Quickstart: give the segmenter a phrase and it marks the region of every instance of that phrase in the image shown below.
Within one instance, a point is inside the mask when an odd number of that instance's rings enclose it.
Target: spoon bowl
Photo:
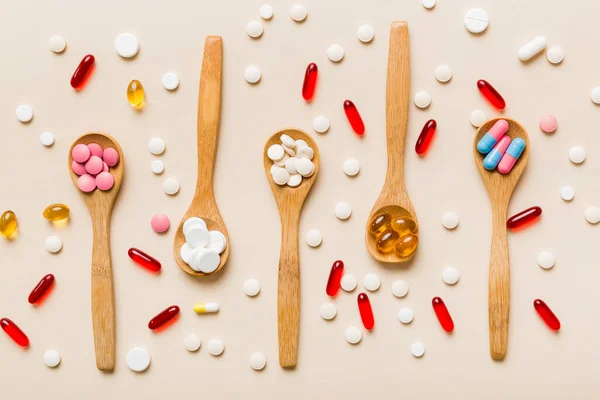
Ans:
[[[406,257],[401,257],[393,251],[389,253],[383,253],[378,250],[376,245],[377,241],[377,237],[369,232],[369,225],[372,218],[377,215],[384,214],[384,213],[390,215],[392,221],[401,217],[412,219],[417,226],[416,231],[414,233],[418,235],[418,225],[414,211],[412,212],[401,206],[392,204],[381,207],[373,213],[368,222],[366,230],[366,237],[365,239],[368,251],[377,261],[385,263],[400,263],[407,262],[413,258],[416,253],[416,250]]]

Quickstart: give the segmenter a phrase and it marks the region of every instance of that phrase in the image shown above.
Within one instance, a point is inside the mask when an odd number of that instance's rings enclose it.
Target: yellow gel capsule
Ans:
[[[404,258],[411,256],[416,250],[418,246],[418,236],[411,233],[401,237],[396,243],[395,248],[396,253],[399,257]]]
[[[43,214],[44,218],[50,221],[55,222],[63,220],[69,217],[70,213],[70,210],[68,206],[64,204],[52,204],[45,208]]]
[[[369,226],[369,231],[371,234],[376,236],[384,231],[388,226],[391,220],[390,214],[384,213],[382,214],[376,214],[371,220]]]
[[[10,210],[6,210],[0,217],[0,233],[5,237],[9,237],[16,231],[17,227],[17,218],[14,212]]]
[[[377,238],[376,242],[376,246],[379,251],[383,253],[389,253],[393,251],[395,243],[399,237],[398,233],[393,230],[388,228]]]
[[[145,102],[145,98],[144,89],[141,83],[137,80],[132,80],[129,84],[127,90],[127,97],[128,101],[133,108],[139,109],[143,107]]]
[[[401,236],[403,236],[411,233],[416,234],[417,232],[417,225],[415,221],[410,218],[406,217],[398,217],[392,221],[391,225],[394,230]]]
[[[213,313],[219,311],[219,307],[218,303],[213,302],[209,302],[207,303],[196,303],[193,308],[195,312],[199,314],[208,313]]]

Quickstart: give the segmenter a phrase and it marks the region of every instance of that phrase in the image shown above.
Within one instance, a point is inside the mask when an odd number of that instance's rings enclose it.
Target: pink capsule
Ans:
[[[498,166],[498,171],[503,174],[506,174],[510,172],[525,149],[527,143],[521,138],[515,138],[511,143],[502,159],[501,160]]]

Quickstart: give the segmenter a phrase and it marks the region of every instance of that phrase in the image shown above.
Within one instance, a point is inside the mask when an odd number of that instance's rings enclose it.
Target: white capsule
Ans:
[[[546,48],[547,43],[545,37],[541,36],[538,36],[520,48],[518,52],[518,56],[521,61],[527,61]]]

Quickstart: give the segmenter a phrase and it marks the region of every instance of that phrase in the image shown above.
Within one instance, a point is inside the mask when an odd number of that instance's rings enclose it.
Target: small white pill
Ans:
[[[275,169],[272,174],[273,180],[276,184],[281,186],[287,184],[290,178],[290,175],[288,171],[284,168],[278,167],[280,168]]]
[[[585,213],[585,217],[588,223],[592,224],[596,224],[600,222],[600,207],[593,206],[591,207],[586,208]]]
[[[442,223],[445,228],[450,230],[454,229],[458,226],[459,222],[459,218],[457,214],[453,212],[447,212],[443,214],[442,219]]]
[[[263,28],[262,24],[258,21],[252,20],[254,21],[249,21],[246,28],[246,33],[252,38],[256,38],[260,37],[263,33]]]
[[[307,143],[303,140],[302,139],[298,139],[297,141],[296,139],[296,147],[309,147]]]
[[[43,132],[40,137],[40,141],[44,146],[48,147],[53,145],[55,141],[55,137],[53,133],[49,132]]]
[[[558,64],[562,62],[564,58],[564,50],[562,47],[558,46],[551,46],[547,51],[546,55],[549,62],[553,64]]]
[[[302,182],[303,178],[301,174],[295,173],[297,174],[291,174],[287,183],[288,186],[294,188],[299,186]]]
[[[208,343],[207,347],[210,354],[214,356],[218,356],[222,354],[224,350],[224,344],[222,340],[215,338],[216,339],[211,339]]]
[[[414,342],[411,347],[411,351],[412,355],[418,358],[422,357],[425,351],[424,345],[423,344],[419,342]]]
[[[290,11],[290,15],[293,20],[297,22],[301,22],[305,20],[307,16],[307,10],[305,6],[301,4],[296,4],[291,7]]]
[[[253,84],[257,83],[261,78],[261,71],[257,66],[251,65],[246,68],[244,72],[244,77],[247,82]]]
[[[306,233],[305,238],[306,243],[311,247],[318,247],[322,242],[322,236],[320,231],[318,230],[311,230]]]
[[[595,86],[597,87],[593,87],[591,91],[591,96],[590,94],[592,101],[596,104],[600,104],[600,86]]]
[[[149,367],[151,361],[150,356],[148,352],[145,348],[139,347],[134,347],[127,353],[126,360],[128,367],[133,371],[137,372],[141,372],[145,370]]]
[[[252,278],[247,280],[244,283],[244,293],[248,296],[253,297],[259,294],[261,287],[259,281],[256,279]]]
[[[328,131],[330,126],[330,120],[323,116],[317,116],[313,121],[313,128],[316,132],[320,133],[324,133]]]
[[[206,224],[204,220],[202,218],[196,217],[191,217],[186,220],[183,225],[182,230],[185,236],[189,232],[192,227],[199,226],[205,229],[208,229]]]
[[[225,249],[227,244],[227,240],[225,236],[222,232],[215,230],[209,232],[209,242],[208,247],[213,250],[219,254],[222,254]]]
[[[422,109],[426,108],[430,105],[431,101],[431,96],[425,91],[417,91],[414,97],[414,103],[417,107]]]
[[[188,334],[184,339],[184,345],[185,349],[191,352],[195,352],[196,351],[200,348],[201,344],[201,339],[195,334]]]
[[[178,76],[174,73],[172,72],[168,72],[163,75],[162,79],[162,83],[163,87],[167,90],[172,91],[178,88],[179,84],[179,80]]]
[[[446,64],[440,64],[436,69],[434,74],[436,79],[437,80],[442,83],[446,83],[446,82],[450,81],[453,75],[451,68]]]
[[[538,36],[531,41],[527,43],[520,48],[518,52],[518,58],[522,61],[526,61],[532,58],[546,48],[547,43],[545,37],[541,36]]]
[[[358,160],[354,159],[348,159],[344,161],[343,168],[343,172],[348,176],[354,176],[358,174],[360,170],[360,164]]]
[[[61,239],[57,236],[50,236],[46,238],[45,243],[45,248],[48,252],[52,253],[56,253],[60,251],[61,250],[63,245]]]
[[[212,249],[200,248],[203,251],[199,251],[195,258],[193,264],[189,266],[196,271],[205,273],[209,274],[215,271],[218,267],[220,263],[220,257],[218,253]]]
[[[341,288],[346,292],[350,292],[354,291],[357,286],[357,278],[350,274],[344,274],[342,278],[340,284]]]
[[[456,268],[452,267],[448,267],[443,270],[442,277],[442,279],[445,283],[449,285],[453,285],[458,282],[460,276],[459,272]]]
[[[288,172],[291,175],[298,174],[298,172],[295,164],[298,159],[295,157],[291,157],[285,161],[285,168]]]
[[[349,204],[344,202],[339,202],[341,203],[337,203],[335,207],[334,212],[337,218],[341,220],[345,220],[349,218],[350,217],[352,212],[351,208]]]
[[[489,22],[489,18],[487,12],[480,8],[472,8],[465,14],[464,19],[464,23],[465,27],[469,32],[477,34],[482,32],[486,30],[488,26]]]
[[[373,41],[372,40],[374,36],[374,30],[372,26],[367,24],[360,26],[357,32],[357,36],[360,41],[364,43],[369,43],[367,42]]]
[[[267,360],[264,354],[259,352],[255,352],[250,356],[249,360],[249,364],[251,368],[257,371],[263,370],[266,365]]]
[[[544,251],[538,254],[538,265],[544,269],[548,269],[552,268],[555,264],[555,257],[552,253],[547,251]]]
[[[327,320],[331,320],[336,317],[337,312],[336,308],[333,304],[329,303],[323,303],[320,308],[320,314],[323,319]]]
[[[393,295],[399,298],[406,296],[408,292],[408,283],[403,280],[397,280],[393,282],[392,287],[392,291]]]
[[[65,50],[66,46],[66,43],[63,37],[59,35],[54,35],[49,38],[49,42],[48,44],[51,51],[55,53],[61,53]]]
[[[584,148],[580,146],[573,146],[569,151],[569,157],[570,161],[576,164],[579,164],[584,162],[586,158],[586,152]]]
[[[470,119],[470,123],[475,127],[479,127],[484,124],[487,120],[487,115],[481,110],[474,110],[471,114]]]
[[[314,152],[313,149],[307,146],[301,146],[296,149],[296,157],[299,159],[305,158],[309,160],[312,160],[314,156]]]
[[[398,317],[399,321],[405,324],[412,322],[414,315],[412,309],[406,307],[401,309],[400,309],[398,313]]]
[[[421,0],[421,2],[424,8],[428,9],[432,9],[436,4],[436,0]]]
[[[155,174],[160,174],[164,171],[165,167],[163,161],[161,160],[153,160],[151,164],[151,171]]]
[[[19,105],[16,110],[16,116],[18,120],[19,121],[23,123],[27,123],[31,121],[33,117],[33,110],[31,106],[24,104],[23,105]]]
[[[151,153],[155,155],[159,155],[163,153],[165,151],[166,145],[163,139],[159,138],[160,137],[156,137],[151,139],[148,143],[148,149]]]
[[[179,192],[180,186],[179,182],[177,179],[173,178],[167,178],[163,183],[163,189],[166,194],[170,195],[174,195]]]
[[[210,235],[208,230],[200,225],[196,225],[187,230],[185,234],[186,243],[192,248],[201,247],[206,247],[210,242]]]
[[[189,265],[191,256],[193,251],[192,247],[187,243],[184,243],[181,248],[180,251],[180,255],[183,261]]]
[[[269,20],[273,17],[274,13],[273,8],[269,5],[263,5],[260,9],[259,13],[262,19],[267,20]]]
[[[282,134],[280,137],[282,144],[288,147],[293,149],[297,147],[297,145],[296,141],[289,136],[290,135]]]
[[[574,197],[575,193],[573,188],[569,186],[565,186],[560,189],[560,194],[562,199],[566,201],[571,201]]]
[[[365,277],[363,281],[364,288],[369,291],[375,291],[379,289],[380,285],[380,280],[378,276],[374,274],[370,273],[365,276]]]
[[[282,159],[283,159],[285,152],[282,146],[278,144],[273,144],[268,148],[267,153],[268,157],[273,161],[278,161]]]
[[[345,333],[345,338],[349,344],[357,344],[361,341],[362,337],[362,333],[361,332],[357,327],[352,326],[348,328],[347,329]]]
[[[302,176],[307,178],[313,175],[315,169],[314,165],[310,159],[306,158],[299,158],[296,162],[295,164],[298,171]]]
[[[60,355],[57,350],[56,350],[50,349],[52,350],[47,350],[44,354],[44,364],[50,368],[54,368],[57,367],[60,363],[61,359]]]
[[[273,161],[275,165],[280,166],[278,167],[284,168],[287,162],[287,160],[291,157],[286,153],[284,148],[284,155],[282,159],[277,161]]]
[[[118,55],[124,58],[131,58],[137,55],[139,51],[139,43],[137,39],[133,34],[127,33],[123,33],[118,36],[115,40],[115,48]]]
[[[338,44],[331,44],[327,50],[327,55],[330,60],[334,62],[338,62],[342,60],[344,56],[344,51],[343,47]]]

